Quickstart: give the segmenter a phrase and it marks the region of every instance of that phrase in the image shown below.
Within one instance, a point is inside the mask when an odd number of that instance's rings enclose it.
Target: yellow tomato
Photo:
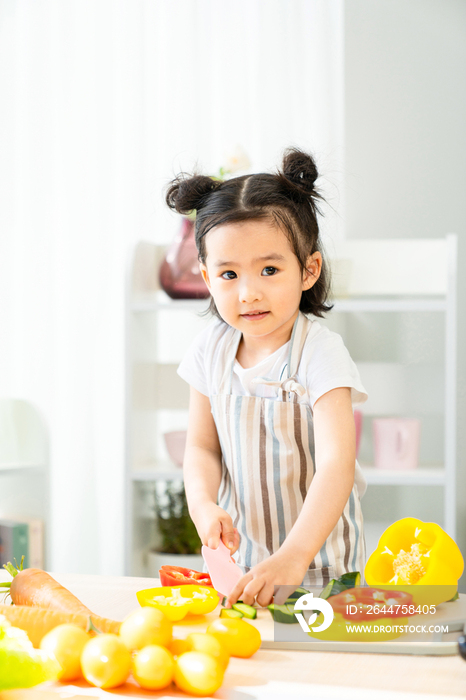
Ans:
[[[187,636],[186,641],[189,650],[203,652],[212,656],[218,660],[225,671],[229,663],[230,655],[226,648],[214,635],[207,633],[192,633]]]
[[[175,663],[172,654],[164,647],[157,645],[149,645],[135,653],[132,662],[132,668],[134,677],[142,688],[154,690],[161,689],[167,687],[173,679]]]
[[[188,651],[177,658],[175,665],[174,682],[181,690],[187,693],[199,696],[211,695],[222,685],[224,672],[220,662],[204,652],[192,651]]]
[[[89,635],[81,628],[72,624],[61,624],[49,631],[42,639],[40,643],[40,649],[52,653],[63,668],[58,677],[61,681],[68,681],[75,680],[82,677],[80,658],[84,647],[90,639]]]
[[[100,634],[86,643],[81,656],[81,666],[84,677],[92,685],[105,689],[117,687],[126,681],[131,667],[131,655],[126,646],[118,636],[113,634]]]
[[[172,639],[167,647],[170,652],[176,657],[181,655],[181,654],[191,650],[188,643],[185,639]]]
[[[156,645],[167,646],[172,637],[172,624],[168,619],[161,611],[151,607],[144,607],[131,614],[122,622],[119,632],[119,636],[126,646],[130,651],[137,650],[152,644]]]
[[[225,618],[218,618],[207,627],[207,633],[214,635],[225,647],[230,655],[238,657],[247,658],[251,656],[260,648],[261,642],[260,634],[257,628],[241,619]]]

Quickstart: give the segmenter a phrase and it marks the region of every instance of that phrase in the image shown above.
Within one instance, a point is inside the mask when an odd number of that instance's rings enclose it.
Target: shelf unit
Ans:
[[[0,401],[0,518],[27,521],[37,518],[42,521],[46,540],[49,512],[49,479],[48,432],[42,417],[36,407],[26,400],[3,397]],[[47,559],[47,551],[45,557],[45,566]]]
[[[443,425],[444,443],[442,464],[424,465],[410,472],[386,471],[362,464],[368,486],[398,486],[441,487],[443,491],[443,527],[455,538],[456,526],[456,279],[457,236],[451,233],[443,239],[379,240],[346,241],[336,246],[333,256],[335,275],[341,274],[343,279],[337,279],[338,287],[346,293],[335,300],[331,316],[351,314],[366,315],[376,314],[431,313],[444,315]],[[161,249],[142,242],[136,249],[129,276],[127,318],[127,379],[128,383],[127,420],[127,480],[126,529],[127,535],[126,566],[128,574],[141,575],[145,571],[132,555],[136,538],[134,490],[158,480],[182,479],[182,470],[172,465],[153,436],[148,436],[147,431],[161,431],[157,415],[163,408],[159,402],[151,402],[150,392],[157,392],[158,382],[155,367],[162,368],[162,374],[175,376],[175,369],[195,333],[209,321],[198,316],[209,305],[206,300],[172,300],[155,285]],[[137,365],[145,367],[149,384],[143,382],[146,399],[137,398]],[[180,422],[171,429],[186,427],[187,405],[185,396],[184,405],[178,409]],[[138,453],[138,440],[146,443],[146,449]],[[396,261],[395,269],[386,264],[391,259]],[[147,453],[149,442],[154,449],[152,456]]]

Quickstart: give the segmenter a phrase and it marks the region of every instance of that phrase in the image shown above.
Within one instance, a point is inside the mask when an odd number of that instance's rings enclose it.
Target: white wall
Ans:
[[[123,572],[125,427],[125,269],[136,244],[141,239],[161,244],[170,242],[181,221],[163,202],[163,188],[180,169],[191,170],[195,161],[207,174],[217,172],[227,152],[238,142],[247,151],[254,169],[276,167],[285,147],[293,145],[314,149],[326,174],[324,191],[331,200],[341,188],[342,122],[342,0],[296,0],[288,5],[280,0],[237,0],[234,4],[212,0],[13,0],[0,3],[0,327],[0,396],[23,398],[36,405],[50,430],[50,521],[47,566],[56,571],[110,574]],[[340,218],[335,215],[333,229],[338,229]]]
[[[466,199],[464,195],[466,180],[465,156],[466,150],[466,2],[460,0],[347,0],[345,7],[345,67],[347,236],[352,237],[436,237],[448,231],[464,231],[466,219]]]
[[[459,235],[459,271],[465,268],[466,258],[466,3],[461,0],[347,0],[345,7],[345,55],[346,231],[349,238],[440,237],[451,231]],[[458,446],[457,539],[462,551],[466,551],[466,436],[463,427],[466,422],[466,281],[460,274],[459,284],[458,407]],[[432,354],[441,354],[440,341],[431,333]],[[431,512],[435,513],[433,494],[426,489],[421,497],[431,501]],[[431,273],[435,275],[435,260]]]

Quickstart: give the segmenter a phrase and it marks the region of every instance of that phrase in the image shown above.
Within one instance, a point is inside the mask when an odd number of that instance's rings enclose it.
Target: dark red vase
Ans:
[[[168,249],[159,271],[159,279],[161,287],[171,298],[176,299],[208,298],[210,294],[200,272],[197,247],[195,243],[194,226],[194,221],[184,217],[179,231]]]

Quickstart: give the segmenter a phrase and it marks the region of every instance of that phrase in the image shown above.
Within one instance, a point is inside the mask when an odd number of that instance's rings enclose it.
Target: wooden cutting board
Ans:
[[[429,635],[415,632],[406,634],[394,641],[378,642],[323,641],[306,636],[298,624],[284,624],[274,623],[270,610],[262,608],[257,609],[257,620],[247,620],[259,630],[262,640],[261,649],[272,649],[372,653],[428,655],[456,655],[458,651],[457,638],[466,631],[466,595],[460,594],[459,600],[439,605],[433,615],[418,615],[409,618],[409,626],[425,625],[428,627],[432,626],[448,625],[449,633],[434,632]],[[220,607],[210,614],[203,616],[190,616],[179,622],[174,624],[174,637],[183,638],[192,631],[204,632],[212,621],[218,618]]]

